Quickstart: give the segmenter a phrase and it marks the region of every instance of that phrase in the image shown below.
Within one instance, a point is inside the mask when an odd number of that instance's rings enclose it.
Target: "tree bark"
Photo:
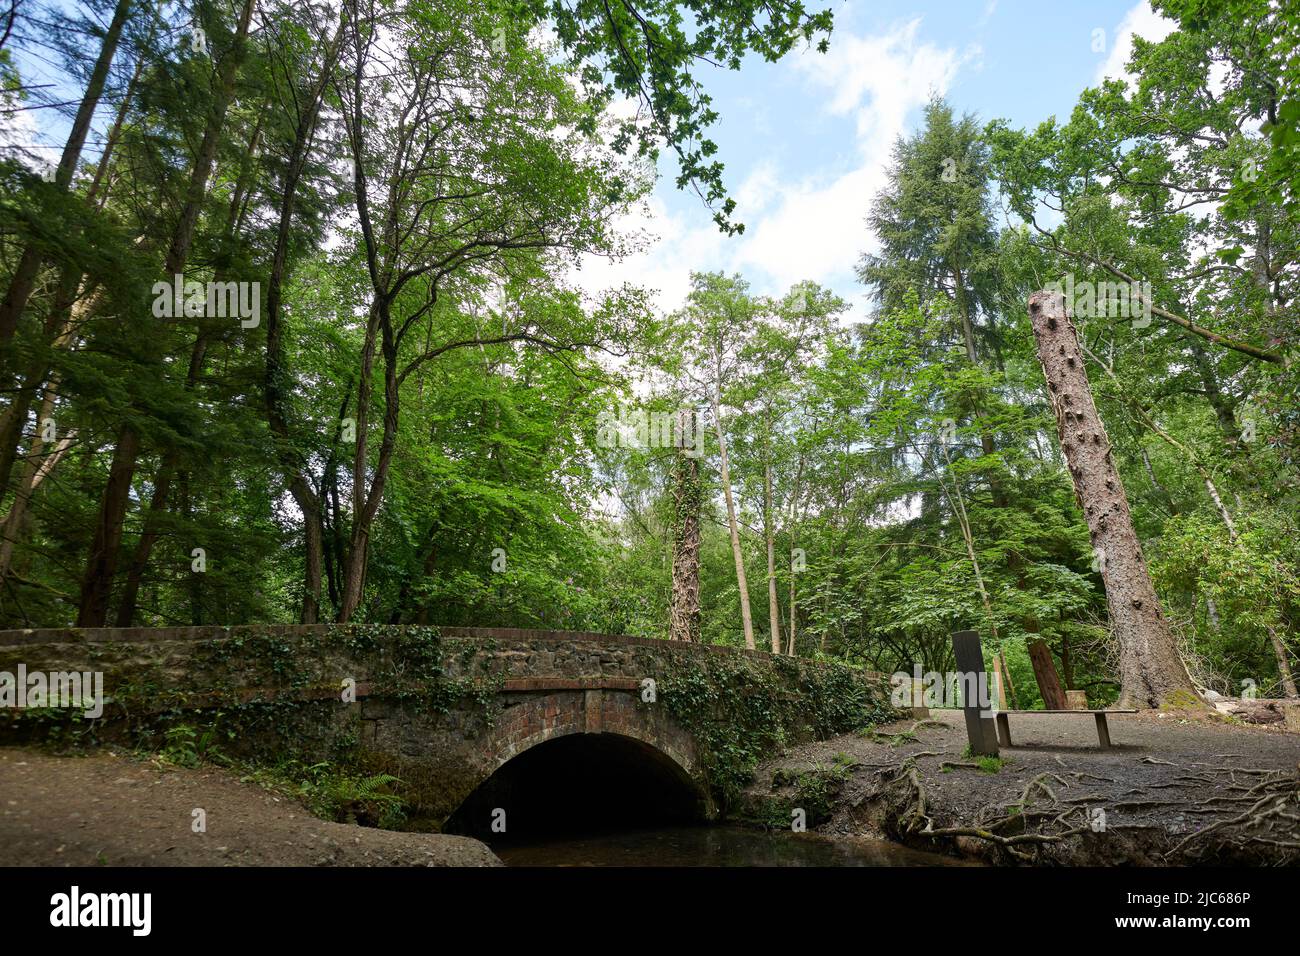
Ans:
[[[1278,666],[1284,694],[1288,697],[1295,698],[1300,695],[1289,661],[1288,651],[1276,627],[1268,626],[1267,630]]]
[[[288,269],[288,259],[296,194],[316,128],[323,94],[335,66],[343,38],[344,28],[342,19],[333,38],[325,49],[320,74],[299,117],[281,188],[276,239],[267,287],[266,354],[263,388],[264,406],[282,474],[304,519],[304,595],[300,621],[305,624],[317,624],[320,615],[323,557],[322,506],[308,479],[304,457],[294,446],[290,432],[288,405],[288,369],[283,342],[282,289]]]
[[[1068,703],[1048,647],[1045,641],[1038,639],[1028,643],[1027,647],[1045,708],[1049,710],[1068,710]]]
[[[712,406],[720,458],[720,479],[722,484],[727,513],[730,538],[737,578],[745,644],[750,651],[756,648],[743,555],[740,544],[734,499],[731,486],[726,439],[721,416],[720,401],[715,390]]]
[[[771,652],[775,655],[781,653],[780,615],[778,599],[776,574],[774,532],[772,525],[772,486],[770,461],[764,461],[764,526],[767,556],[767,575],[769,607],[769,624]]]
[[[796,656],[797,613],[796,600],[797,595],[796,582],[797,569],[795,552],[798,517],[798,502],[801,491],[805,460],[801,451],[792,494],[789,524],[790,532],[790,573],[788,602],[789,622],[787,633],[787,656]]]
[[[673,543],[669,638],[675,640],[698,643],[701,638],[700,569],[701,519],[703,495],[698,458],[687,454],[688,449],[678,449],[675,456],[673,476],[674,537]],[[695,414],[689,410],[682,410],[679,415]],[[687,423],[683,422],[683,435]]]
[[[66,436],[56,439],[52,448],[47,449],[42,422],[53,415],[58,379],[54,375],[46,385],[41,407],[37,415],[36,426],[23,475],[5,520],[0,525],[0,583],[8,575],[17,543],[24,536],[28,521],[27,517],[31,498],[36,489],[67,451],[75,436],[75,432],[69,432]]]
[[[129,501],[129,493],[140,445],[138,431],[128,426],[123,429],[118,440],[103,495],[81,588],[81,601],[77,622],[78,627],[102,627],[107,619],[112,582],[122,535],[122,526]]]
[[[1119,649],[1122,705],[1144,708],[1203,704],[1179,655],[1174,635],[1164,616],[1148,572],[1119,475],[1113,461],[1109,440],[1095,405],[1075,329],[1059,292],[1039,291],[1029,298],[1029,310],[1039,360],[1043,369],[1057,423],[1061,446],[1094,548],[1098,552],[1114,636]]]

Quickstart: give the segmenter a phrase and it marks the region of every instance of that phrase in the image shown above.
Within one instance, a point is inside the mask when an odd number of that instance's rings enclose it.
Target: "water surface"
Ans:
[[[590,835],[557,837],[526,842],[488,841],[493,851],[509,866],[522,866],[749,867],[798,866],[823,867],[917,866],[964,865],[962,860],[904,847],[888,841],[857,837],[836,837],[780,831],[767,832],[726,825],[720,826],[687,826],[612,832]]]

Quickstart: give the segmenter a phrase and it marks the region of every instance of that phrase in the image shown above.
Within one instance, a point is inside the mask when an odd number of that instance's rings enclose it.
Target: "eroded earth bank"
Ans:
[[[794,809],[803,809],[810,829],[829,835],[883,835],[911,846],[995,862],[1058,865],[1159,864],[1242,864],[1293,865],[1300,861],[1300,734],[1277,729],[1243,726],[1208,717],[1153,712],[1110,719],[1113,749],[1100,750],[1091,720],[1029,715],[1012,720],[1014,748],[1003,749],[998,759],[979,761],[963,755],[968,744],[959,711],[935,711],[930,719],[900,721],[865,731],[789,748],[782,757],[763,763],[746,795],[744,812],[750,820],[774,827],[790,825]]]

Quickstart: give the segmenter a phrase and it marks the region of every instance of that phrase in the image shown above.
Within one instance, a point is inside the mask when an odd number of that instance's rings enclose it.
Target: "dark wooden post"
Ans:
[[[1038,639],[1028,643],[1027,647],[1045,709],[1050,710],[1062,710],[1069,709],[1066,695],[1062,687],[1048,647],[1045,641]]]
[[[952,642],[961,685],[963,689],[963,711],[972,754],[979,755],[997,756],[999,752],[993,710],[981,706],[979,687],[988,687],[979,635],[974,631],[960,631],[952,633]]]

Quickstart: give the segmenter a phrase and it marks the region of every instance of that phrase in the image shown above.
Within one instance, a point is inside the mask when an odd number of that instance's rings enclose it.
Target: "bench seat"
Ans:
[[[999,746],[1012,747],[1009,726],[1009,715],[1073,715],[1077,716],[1090,715],[1094,716],[1101,749],[1108,749],[1112,746],[1107,725],[1107,714],[1134,714],[1139,712],[1135,709],[1125,709],[1114,708],[1099,710],[1002,710],[995,713]]]

